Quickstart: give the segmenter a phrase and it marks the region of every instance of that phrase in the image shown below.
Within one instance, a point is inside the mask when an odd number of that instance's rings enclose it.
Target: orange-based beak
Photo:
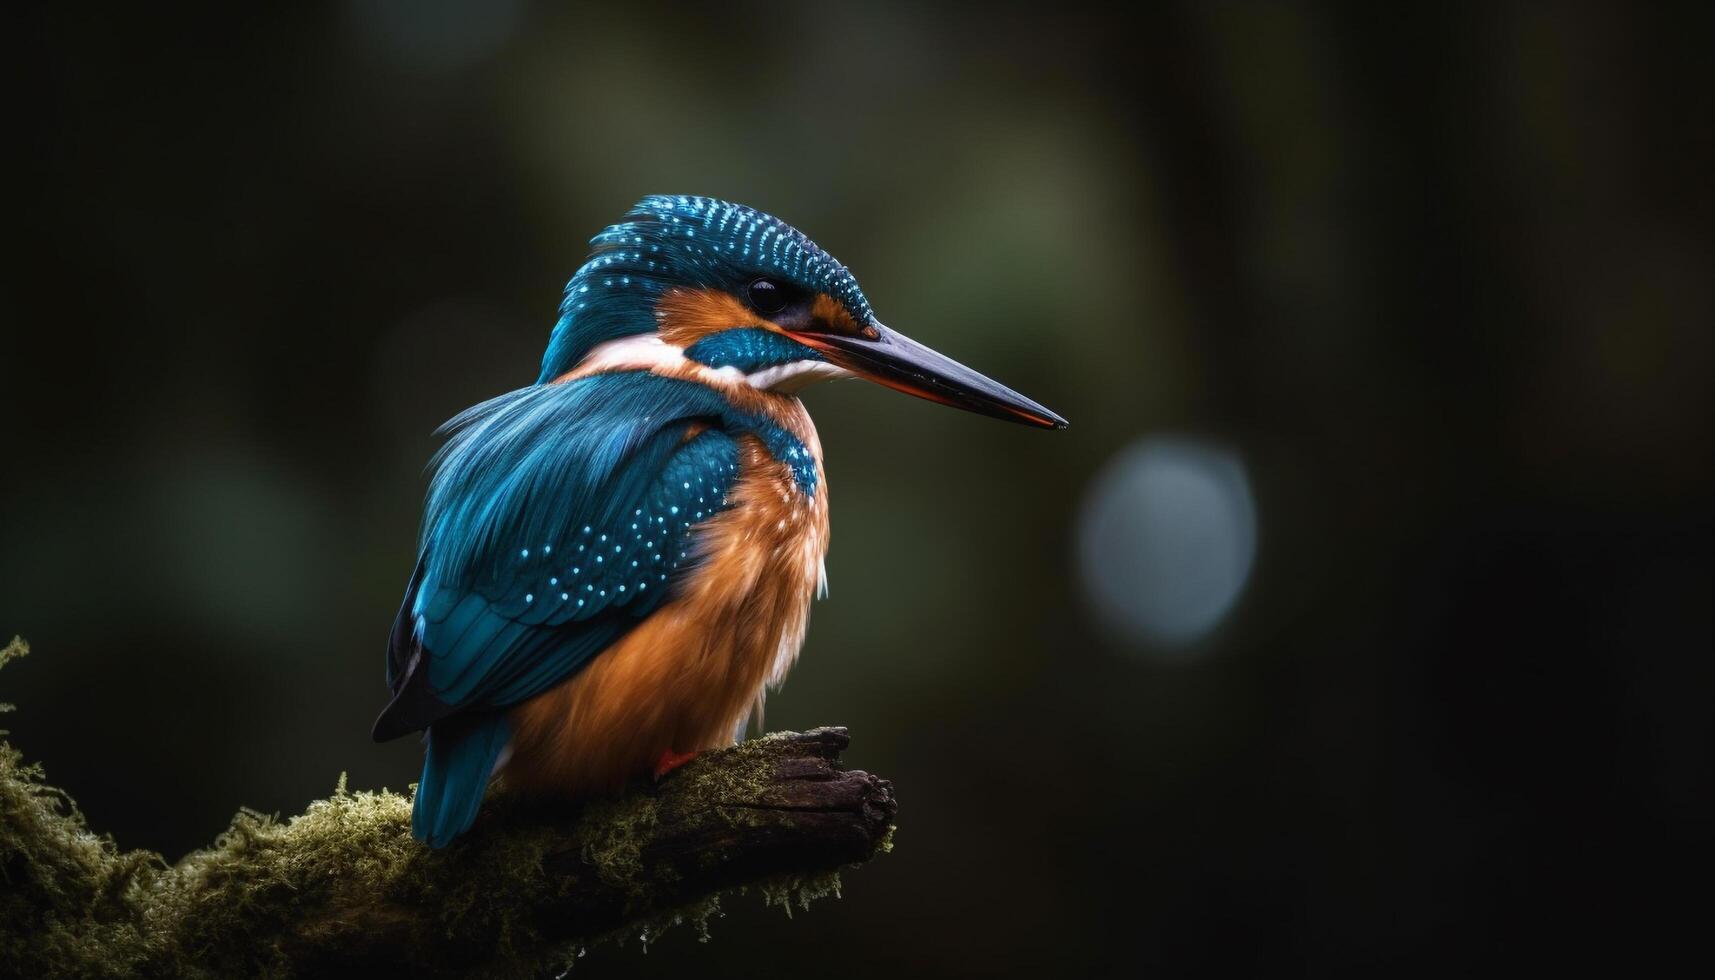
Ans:
[[[821,352],[827,360],[863,378],[924,399],[1000,419],[1043,428],[1064,429],[1068,421],[1046,407],[981,374],[881,324],[872,323],[873,336],[819,333],[791,333],[793,338]]]

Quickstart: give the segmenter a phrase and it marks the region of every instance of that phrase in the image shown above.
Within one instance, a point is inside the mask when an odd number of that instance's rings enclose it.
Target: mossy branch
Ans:
[[[169,866],[152,852],[120,851],[110,837],[91,834],[75,807],[9,744],[0,740],[0,976],[325,976],[364,970],[417,977],[533,975],[567,962],[581,947],[608,937],[652,939],[670,925],[687,921],[702,933],[722,894],[756,887],[770,903],[803,902],[837,888],[837,871],[886,851],[896,807],[888,782],[837,763],[849,740],[843,729],[823,728],[804,733],[777,733],[698,758],[658,783],[620,797],[557,810],[495,792],[471,833],[448,849],[432,852],[409,837],[410,800],[391,792],[348,792],[344,786],[286,822],[243,810],[214,845]],[[0,664],[28,650],[16,639],[0,653]]]

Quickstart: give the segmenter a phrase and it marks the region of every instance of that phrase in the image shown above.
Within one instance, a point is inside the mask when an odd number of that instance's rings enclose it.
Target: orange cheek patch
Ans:
[[[779,331],[780,327],[761,318],[735,296],[719,290],[675,288],[667,291],[657,302],[655,308],[660,337],[666,342],[684,348],[711,334],[734,328],[759,327]]]
[[[826,324],[830,332],[849,335],[867,334],[866,329],[859,325],[844,304],[826,293],[819,293],[813,302],[811,312],[812,318]]]

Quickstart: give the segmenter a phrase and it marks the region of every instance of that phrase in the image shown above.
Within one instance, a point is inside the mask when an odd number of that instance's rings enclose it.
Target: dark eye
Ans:
[[[765,315],[777,314],[786,307],[788,300],[785,290],[777,283],[767,278],[760,278],[751,282],[748,288],[748,298],[754,309]]]

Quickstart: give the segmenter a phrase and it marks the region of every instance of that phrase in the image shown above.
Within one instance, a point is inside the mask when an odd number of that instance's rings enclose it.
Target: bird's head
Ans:
[[[760,389],[791,391],[820,378],[856,376],[923,398],[1002,419],[1047,428],[1064,428],[1065,420],[1042,405],[881,324],[852,275],[844,266],[787,223],[751,208],[704,197],[649,196],[592,240],[593,254],[569,282],[538,381],[545,384],[574,373],[691,364]]]

